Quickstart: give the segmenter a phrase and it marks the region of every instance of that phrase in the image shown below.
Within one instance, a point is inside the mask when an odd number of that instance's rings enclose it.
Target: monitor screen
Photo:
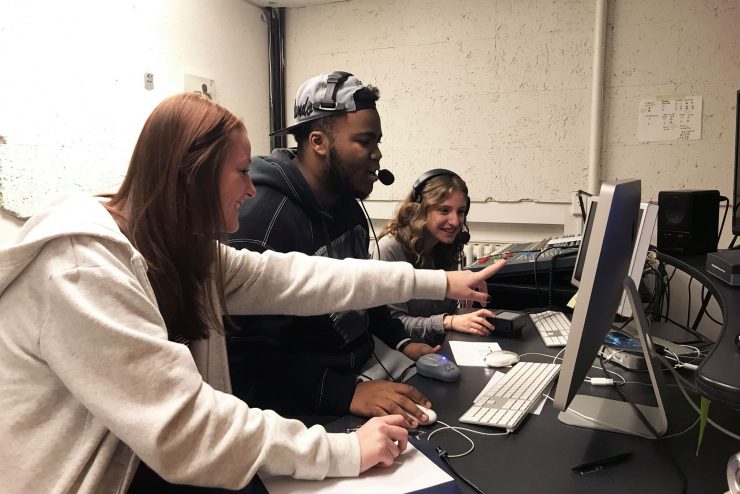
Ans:
[[[583,239],[582,246],[588,241],[588,248],[582,253],[583,261],[578,298],[571,322],[571,326],[554,401],[556,408],[566,410],[575,396],[594,360],[612,323],[622,296],[624,280],[628,273],[637,232],[641,190],[639,179],[602,185],[599,197],[599,206],[589,220],[591,224],[590,231]]]
[[[657,219],[658,204],[648,203],[640,203],[637,222],[637,236],[630,261],[629,274],[638,288],[642,278],[646,257]],[[579,287],[586,255],[590,241],[591,233],[598,208],[599,197],[591,197],[583,235],[572,275],[571,282],[574,286]],[[623,294],[617,310],[618,314],[624,317],[630,317],[632,313],[631,307],[627,302],[626,294]]]

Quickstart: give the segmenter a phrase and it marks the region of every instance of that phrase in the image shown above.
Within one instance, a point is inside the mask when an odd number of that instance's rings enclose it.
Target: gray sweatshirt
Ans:
[[[445,335],[443,325],[443,319],[445,314],[455,314],[457,302],[451,299],[435,300],[419,298],[415,298],[405,303],[388,304],[392,315],[398,318],[403,322],[407,335],[415,341],[426,343],[433,346],[442,343]],[[405,256],[402,245],[391,235],[386,235],[379,239],[379,258],[377,253],[373,254],[375,258],[387,261],[397,261],[410,262]]]
[[[170,341],[146,273],[147,264],[96,198],[72,196],[36,215],[24,225],[15,244],[0,246],[0,465],[0,484],[3,493],[125,492],[141,458],[167,481],[239,489],[259,471],[308,479],[359,475],[360,448],[355,434],[328,434],[319,426],[308,429],[298,421],[284,419],[273,412],[254,409],[231,395],[222,328],[215,329],[209,339],[194,342],[190,348]],[[222,246],[226,303],[230,314],[314,314],[378,305],[413,297],[444,298],[446,278],[442,271],[414,271],[406,264],[308,257],[301,254],[255,253]]]

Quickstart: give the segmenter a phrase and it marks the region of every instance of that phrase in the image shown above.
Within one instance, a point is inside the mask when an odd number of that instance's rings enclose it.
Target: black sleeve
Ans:
[[[272,409],[283,415],[328,415],[337,416],[347,414],[354,394],[356,376],[351,373],[339,373],[312,362],[311,355],[298,353],[280,343],[295,318],[280,316],[239,316],[234,318],[241,330],[227,336],[228,357],[233,393],[251,405],[265,409]],[[311,330],[304,326],[297,330]]]
[[[384,305],[368,309],[369,325],[369,331],[379,338],[391,348],[395,349],[399,342],[410,337],[406,333],[403,323],[401,320],[392,316],[388,306]]]

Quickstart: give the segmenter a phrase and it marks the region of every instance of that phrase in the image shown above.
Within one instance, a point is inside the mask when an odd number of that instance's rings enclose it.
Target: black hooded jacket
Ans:
[[[386,305],[365,311],[349,311],[310,317],[280,316],[234,316],[234,321],[239,328],[228,330],[227,341],[233,392],[252,406],[272,409],[284,415],[342,415],[347,413],[353,396],[358,372],[372,355],[373,346],[372,333],[393,348],[407,338],[401,321],[392,317]],[[229,244],[234,247],[258,251],[272,250],[282,252],[298,251],[306,254],[338,258],[369,258],[369,238],[367,222],[356,199],[349,197],[339,199],[330,212],[321,207],[300,171],[291,161],[295,156],[294,150],[277,149],[268,157],[256,157],[251,163],[250,174],[257,191],[256,197],[246,201],[240,207],[240,229],[230,236]]]

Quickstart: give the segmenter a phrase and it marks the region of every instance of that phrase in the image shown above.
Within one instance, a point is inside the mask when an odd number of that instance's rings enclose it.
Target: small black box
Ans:
[[[493,324],[495,328],[491,335],[498,337],[521,338],[523,328],[532,322],[527,313],[505,310],[496,310],[496,318],[486,318]]]
[[[724,250],[722,251],[707,253],[706,266],[706,271],[712,274],[731,286],[740,286],[740,250]]]

